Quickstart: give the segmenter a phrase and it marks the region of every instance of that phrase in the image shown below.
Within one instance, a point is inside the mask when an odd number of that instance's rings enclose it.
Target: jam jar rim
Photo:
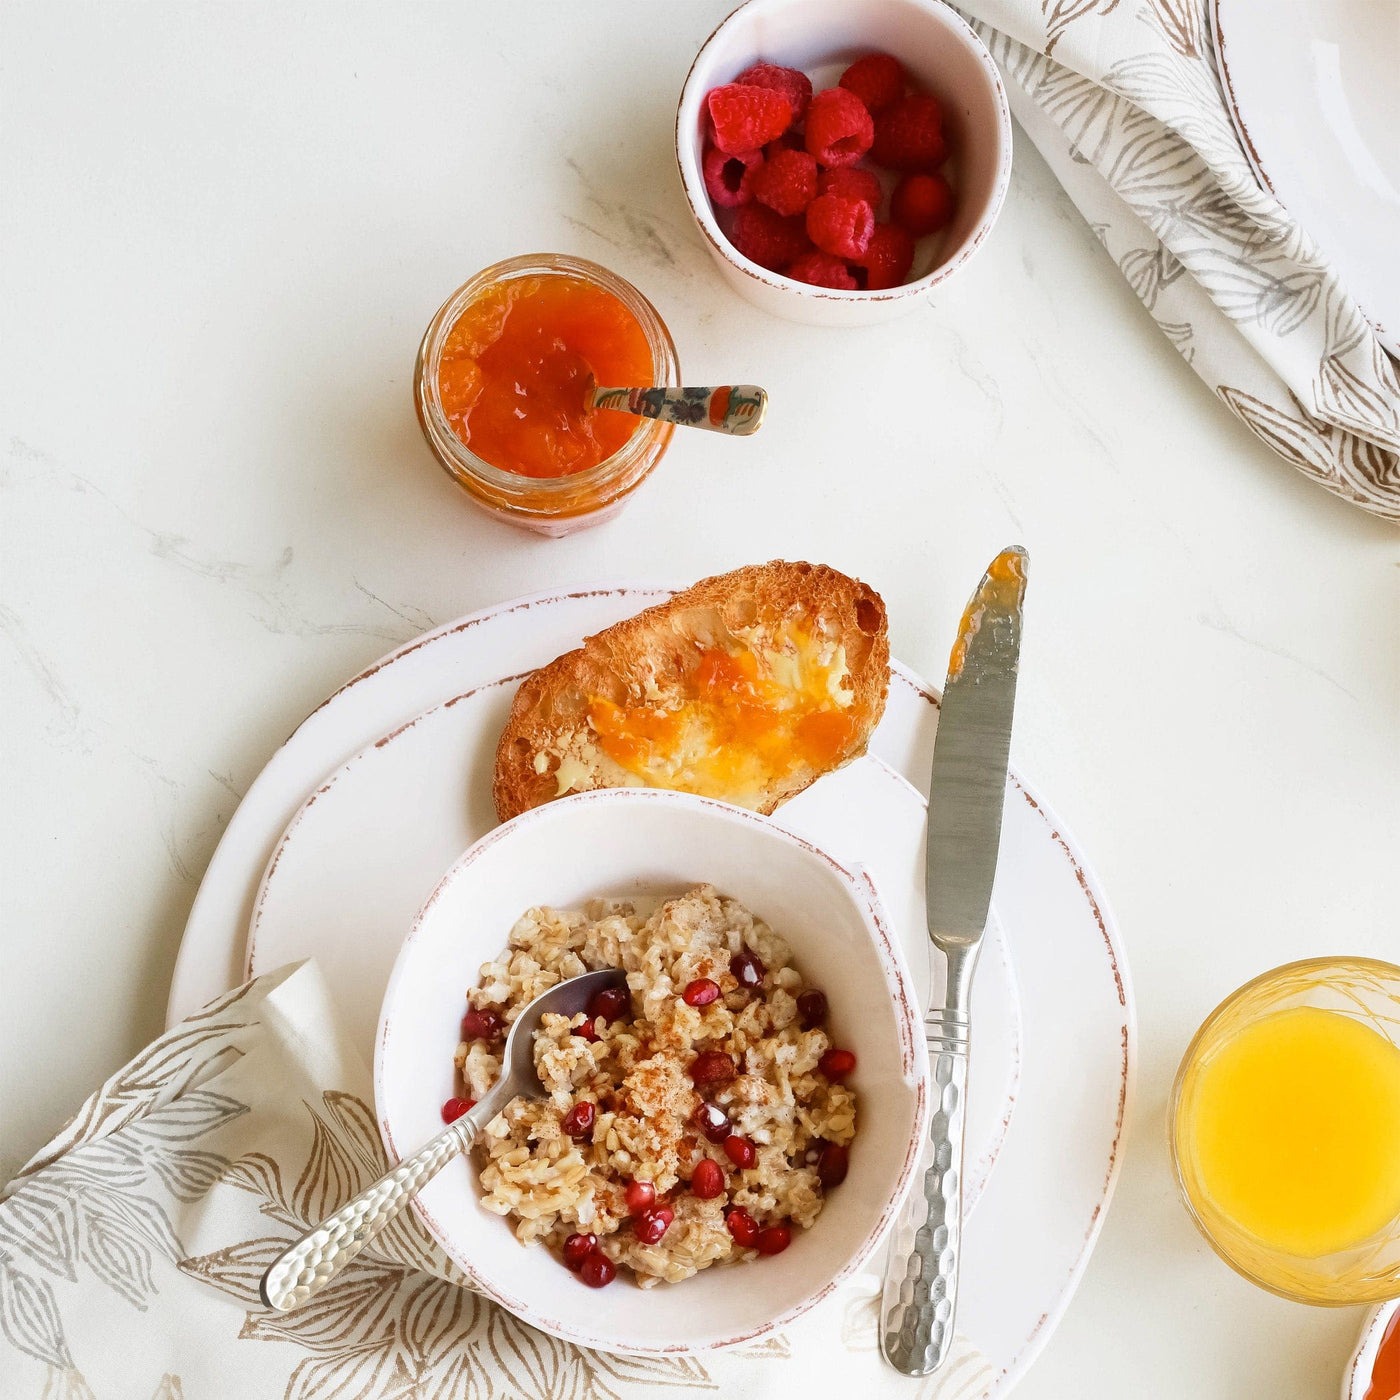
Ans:
[[[466,307],[490,286],[534,275],[573,275],[616,296],[638,320],[652,355],[654,380],[660,384],[679,385],[679,356],[668,327],[650,300],[631,283],[597,262],[569,254],[535,253],[506,258],[481,269],[449,295],[432,317],[420,343],[414,371],[414,399],[421,428],[440,465],[462,486],[458,471],[507,496],[516,493],[530,496],[546,506],[527,513],[547,516],[550,498],[571,503],[592,488],[600,488],[600,497],[590,509],[601,508],[641,483],[662,455],[673,432],[673,425],[645,418],[620,449],[589,469],[556,477],[535,477],[495,466],[473,452],[453,430],[441,406],[437,373],[446,337]],[[616,483],[620,489],[609,494],[605,488]],[[633,479],[628,474],[639,466],[642,471]]]

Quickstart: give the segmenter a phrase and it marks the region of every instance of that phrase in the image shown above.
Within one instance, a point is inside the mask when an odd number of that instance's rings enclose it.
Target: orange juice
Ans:
[[[1194,1068],[1194,1085],[1178,1101],[1175,1129],[1179,1151],[1189,1155],[1200,1191],[1213,1208],[1268,1249],[1299,1259],[1312,1259],[1359,1246],[1400,1216],[1400,1049],[1366,1023],[1342,1012],[1307,1005],[1272,1012],[1239,1028]]]

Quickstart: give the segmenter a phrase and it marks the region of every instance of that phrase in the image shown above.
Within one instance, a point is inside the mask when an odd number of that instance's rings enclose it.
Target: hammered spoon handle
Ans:
[[[470,1149],[481,1128],[500,1109],[499,1096],[489,1095],[415,1153],[404,1159],[283,1252],[266,1271],[260,1283],[260,1293],[265,1306],[284,1313],[300,1306],[326,1286],[408,1203],[447,1162]]]

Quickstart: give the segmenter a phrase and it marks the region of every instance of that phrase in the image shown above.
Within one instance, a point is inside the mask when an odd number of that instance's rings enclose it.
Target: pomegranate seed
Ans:
[[[743,988],[754,990],[761,986],[766,972],[765,965],[756,955],[746,950],[742,950],[731,958],[729,970]]]
[[[847,1147],[829,1142],[822,1147],[817,1164],[817,1172],[823,1187],[833,1187],[841,1184],[847,1176],[849,1152]]]
[[[592,1101],[582,1100],[573,1106],[563,1118],[561,1125],[566,1134],[575,1139],[586,1139],[591,1133],[595,1122],[596,1108]]]
[[[641,1180],[634,1180],[628,1184],[625,1193],[626,1206],[630,1214],[638,1214],[647,1210],[654,1205],[656,1198],[656,1189],[652,1182]]]
[[[753,1245],[761,1255],[775,1255],[784,1251],[791,1242],[791,1229],[785,1224],[780,1223],[765,1228],[758,1233]]]
[[[468,1041],[477,1039],[494,1040],[504,1032],[504,1021],[500,1013],[491,1009],[478,1009],[469,1007],[461,1022],[461,1038]]]
[[[710,1050],[701,1052],[692,1063],[689,1070],[690,1076],[696,1085],[715,1083],[727,1083],[736,1077],[737,1069],[732,1056],[723,1051]]]
[[[566,1239],[563,1246],[563,1261],[570,1270],[577,1272],[586,1258],[597,1248],[597,1235],[590,1233],[571,1233]]]
[[[637,1239],[644,1244],[656,1244],[662,1239],[674,1218],[674,1213],[669,1207],[659,1206],[654,1209],[645,1212],[634,1221],[633,1229]]]
[[[804,1029],[811,1029],[824,1023],[828,1014],[828,1003],[825,994],[818,990],[806,991],[798,997],[796,1003],[799,1016]]]
[[[595,1247],[582,1261],[579,1272],[583,1282],[593,1288],[601,1288],[612,1282],[616,1275],[616,1268],[612,1260]]]
[[[621,1019],[630,1006],[630,997],[625,989],[614,987],[609,987],[596,992],[586,1005],[586,1013],[592,1021],[600,1017],[609,1022]]]
[[[833,1047],[823,1054],[818,1063],[819,1070],[830,1079],[841,1080],[855,1069],[857,1063],[855,1054],[850,1051]]]
[[[594,1020],[586,1019],[577,1027],[573,1028],[572,1034],[590,1042],[597,1042],[599,1037]]]
[[[708,1005],[720,997],[720,989],[717,983],[708,978],[700,978],[692,981],[683,989],[682,997],[686,1004],[696,1008]]]
[[[726,1214],[726,1222],[730,1235],[739,1246],[746,1248],[752,1248],[759,1234],[759,1227],[750,1214],[741,1207],[734,1207]]]
[[[475,1106],[476,1101],[472,1099],[452,1098],[445,1102],[442,1108],[442,1118],[445,1123],[451,1123],[462,1116]]]
[[[718,1196],[724,1191],[727,1184],[724,1171],[717,1162],[708,1157],[700,1161],[693,1170],[690,1182],[691,1192],[700,1199],[711,1199]]]
[[[691,1122],[706,1139],[714,1143],[722,1142],[729,1136],[730,1124],[728,1116],[718,1106],[702,1100],[691,1116]]]
[[[753,1144],[739,1135],[730,1135],[724,1140],[723,1147],[730,1160],[739,1168],[744,1169],[754,1167],[756,1160],[756,1150]]]

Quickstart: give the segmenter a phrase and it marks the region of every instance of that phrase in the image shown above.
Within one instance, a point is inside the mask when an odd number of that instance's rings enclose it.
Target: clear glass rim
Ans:
[[[1378,959],[1357,955],[1336,955],[1296,960],[1265,971],[1231,992],[1206,1016],[1184,1052],[1176,1072],[1167,1104],[1167,1132],[1169,1156],[1180,1199],[1201,1236],[1221,1260],[1252,1284],[1290,1301],[1316,1306],[1349,1307],[1382,1302],[1393,1296],[1393,1285],[1379,1285],[1382,1291],[1361,1296],[1328,1297],[1289,1289],[1255,1271],[1226,1249],[1199,1209],[1188,1188],[1177,1129],[1178,1110],[1188,1073],[1198,1062],[1198,1049],[1217,1027],[1218,1023],[1244,1000],[1284,977],[1313,972],[1360,970],[1400,981],[1400,966]]]
[[[475,479],[502,497],[527,495],[540,504],[531,514],[548,514],[550,500],[568,501],[596,490],[603,496],[598,505],[608,504],[607,487],[616,485],[625,490],[639,483],[669,442],[673,425],[646,418],[619,450],[590,469],[558,477],[532,477],[499,468],[476,455],[454,432],[441,406],[436,378],[444,341],[463,309],[489,285],[533,275],[572,274],[613,294],[638,318],[652,355],[654,383],[669,385],[679,384],[679,359],[671,334],[653,304],[633,285],[596,262],[566,254],[536,253],[505,259],[480,270],[446,299],[429,323],[418,349],[414,377],[415,404],[424,433],[445,468]],[[635,481],[631,473],[642,468]]]

